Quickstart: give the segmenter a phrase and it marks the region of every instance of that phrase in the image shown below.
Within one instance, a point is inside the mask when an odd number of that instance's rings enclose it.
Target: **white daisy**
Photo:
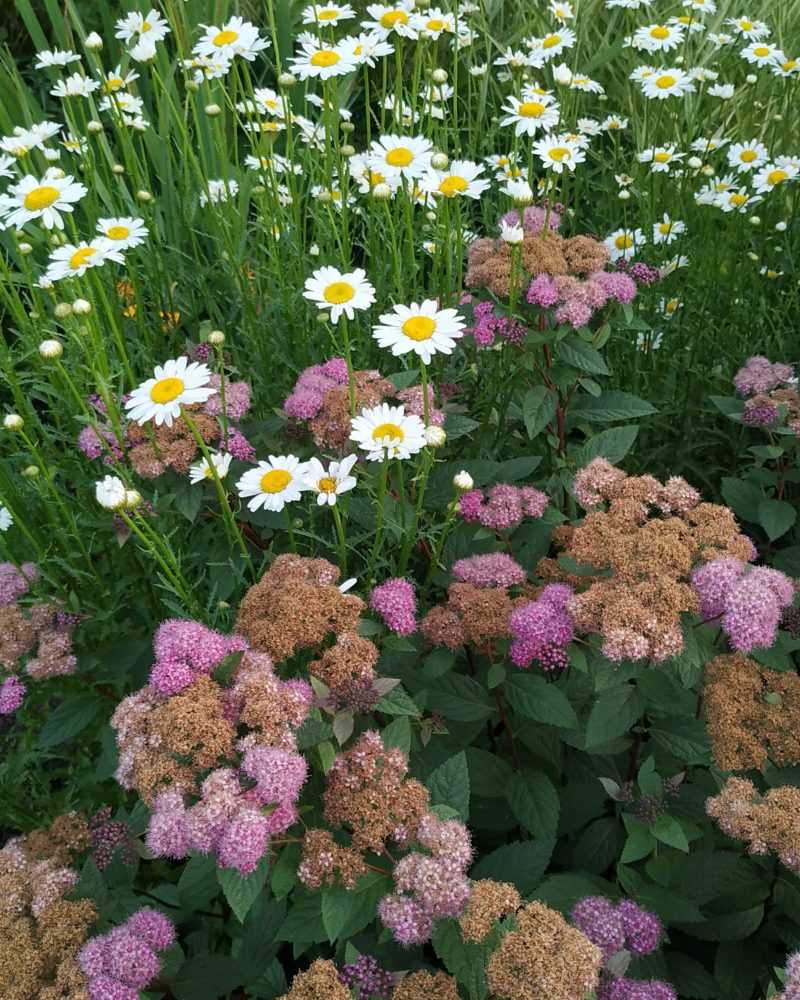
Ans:
[[[727,151],[728,164],[740,173],[752,172],[762,166],[769,161],[769,152],[766,146],[757,140],[753,139],[748,142],[732,144]]]
[[[369,160],[372,169],[388,177],[403,177],[411,179],[422,177],[428,172],[433,151],[432,143],[423,136],[402,137],[391,133],[372,142],[370,147]]]
[[[601,129],[611,132],[616,132],[624,130],[628,128],[629,123],[628,119],[615,115],[610,115],[600,123]]]
[[[711,203],[716,207],[726,213],[737,213],[742,214],[749,210],[755,204],[763,200],[761,197],[754,196],[745,188],[730,188],[723,192],[718,192],[716,196]]]
[[[500,232],[500,239],[504,242],[513,245],[523,242],[524,238],[524,229],[518,224],[512,224],[510,225],[501,219],[499,224]]]
[[[151,9],[146,15],[139,13],[130,13],[124,18],[117,20],[115,37],[123,39],[126,43],[139,42],[145,39],[153,46],[157,41],[162,41],[171,30],[167,22],[155,9]]]
[[[44,50],[36,54],[37,60],[35,64],[35,69],[55,67],[64,67],[73,62],[80,61],[81,57],[77,54],[70,50],[61,50],[57,49],[51,50]]]
[[[312,458],[307,464],[307,472],[305,478],[305,485],[308,490],[317,494],[317,504],[321,506],[325,505],[332,506],[336,504],[338,496],[354,488],[357,482],[356,478],[350,474],[357,460],[357,455],[353,454],[338,462],[330,462],[327,471],[318,458]]]
[[[76,73],[59,80],[50,91],[50,95],[63,98],[70,97],[87,97],[101,86],[97,81],[91,78]]]
[[[305,282],[304,297],[315,303],[319,309],[329,310],[332,322],[336,323],[343,313],[352,321],[356,310],[365,310],[376,301],[375,289],[367,279],[365,270],[359,268],[351,272],[343,273],[333,266],[323,266],[313,272]]]
[[[565,28],[550,34],[541,39],[536,39],[531,51],[540,57],[541,63],[548,61],[575,45],[577,37],[574,31]]]
[[[361,65],[367,65],[372,68],[377,64],[376,60],[393,53],[395,48],[379,33],[363,32],[357,36],[350,36],[341,40],[340,45]]]
[[[658,307],[665,319],[672,319],[679,308],[681,308],[683,304],[680,299],[676,298],[667,299],[663,298],[659,302],[659,306]]]
[[[758,193],[767,193],[771,191],[777,186],[785,182],[795,180],[800,172],[798,165],[787,162],[783,164],[770,163],[757,172],[753,178],[753,186]]]
[[[101,77],[100,89],[105,94],[124,89],[128,84],[139,78],[139,74],[132,69],[124,74],[119,63],[114,70],[107,73],[105,77]]]
[[[722,148],[732,140],[719,136],[715,136],[710,138],[701,137],[692,142],[691,147],[693,151],[705,153],[712,152]]]
[[[552,16],[557,20],[562,23],[573,18],[573,11],[572,4],[568,2],[559,2],[559,0],[550,0],[549,10]]]
[[[97,503],[106,510],[120,510],[126,505],[127,495],[127,489],[122,480],[114,476],[106,475],[103,480],[96,482],[95,494]]]
[[[56,168],[49,168],[40,180],[30,173],[17,183],[10,186],[5,194],[0,197],[0,214],[4,215],[4,221],[10,227],[20,227],[25,223],[37,218],[46,229],[64,229],[64,224],[61,213],[72,213],[74,205],[89,191],[84,185],[74,181],[73,175],[64,175],[62,171]]]
[[[358,417],[353,418],[350,439],[358,444],[359,448],[367,452],[367,461],[382,461],[389,458],[406,459],[425,448],[424,425],[419,417],[412,415],[406,415],[403,406],[394,407],[384,403],[372,408],[365,408]]]
[[[679,24],[669,25],[654,24],[638,28],[634,33],[632,40],[633,47],[649,52],[669,51],[676,48],[683,43],[685,35],[684,27]]]
[[[236,484],[237,491],[242,499],[249,498],[247,505],[248,509],[254,512],[263,507],[266,510],[276,512],[283,510],[286,504],[300,499],[303,491],[308,488],[305,482],[308,466],[293,455],[270,456],[267,461],[260,461],[256,468],[246,471]]]
[[[642,79],[641,85],[644,96],[650,99],[658,99],[662,100],[672,97],[683,97],[686,93],[695,91],[695,85],[688,74],[678,68],[659,68],[652,75]]]
[[[254,61],[258,53],[270,47],[270,41],[261,37],[256,26],[240,17],[234,16],[221,26],[199,25],[205,32],[193,49],[193,54],[214,58],[221,58],[231,60],[238,56],[248,61]]]
[[[573,173],[578,163],[585,161],[586,155],[580,144],[570,137],[551,134],[534,143],[532,149],[540,158],[545,167],[552,170],[556,173],[563,173],[565,169]]]
[[[102,98],[98,106],[100,111],[107,111],[132,115],[137,115],[144,109],[144,102],[141,98],[126,91],[116,91]]]
[[[196,484],[213,478],[212,468],[204,456],[201,461],[190,466],[189,475],[191,484]],[[231,453],[211,452],[210,454],[211,462],[220,480],[224,478],[227,474],[233,457]]]
[[[381,4],[371,4],[367,6],[367,13],[374,19],[362,21],[362,28],[366,31],[377,34],[383,38],[387,37],[393,32],[406,37],[415,37],[415,30],[411,22],[414,5],[414,0],[400,0],[396,3],[387,5]]]
[[[719,33],[709,32],[707,37],[709,41],[713,43],[716,50],[718,50],[723,47],[732,43],[733,41],[733,35],[726,33]]]
[[[439,8],[431,7],[423,13],[414,14],[411,21],[411,26],[420,38],[438,39],[443,33],[454,34],[457,29],[457,24],[452,14],[444,12]]]
[[[145,242],[149,232],[143,220],[132,217],[121,217],[117,218],[102,218],[97,220],[97,233],[106,238],[112,248],[122,250],[129,249],[140,245]]]
[[[640,163],[650,163],[652,172],[669,172],[672,165],[677,163],[684,158],[685,154],[677,151],[674,145],[654,147],[643,151],[638,154],[637,158]]]
[[[725,23],[731,26],[736,33],[749,40],[763,38],[769,36],[770,30],[764,21],[751,19],[748,15],[744,15],[738,18],[730,18],[726,19]]]
[[[548,131],[558,124],[560,113],[558,104],[545,97],[520,101],[517,97],[509,96],[506,103],[501,107],[507,116],[500,121],[501,126],[514,125],[515,134],[533,136],[539,131]]]
[[[187,69],[193,70],[192,77],[195,83],[199,84],[208,79],[222,78],[227,75],[231,67],[231,61],[224,58],[215,58],[195,56],[190,60],[182,60],[183,66]]]
[[[412,302],[409,306],[398,304],[394,306],[393,313],[380,315],[380,323],[373,327],[373,337],[382,348],[389,347],[395,357],[411,352],[419,356],[425,364],[429,364],[434,354],[452,354],[456,341],[462,337],[466,323],[455,308],[439,309],[436,300],[428,299],[420,303]]]
[[[208,385],[212,374],[205,364],[195,362],[189,363],[188,357],[182,356],[156,366],[153,377],[138,386],[124,404],[129,417],[141,425],[152,419],[158,427],[163,424],[170,428],[174,420],[180,416],[181,406],[206,402],[210,396],[216,393],[217,389]]]
[[[230,197],[234,197],[238,192],[238,182],[234,180],[214,179],[208,181],[208,189],[199,194],[199,204],[203,207],[210,203],[216,205],[222,203],[227,202]]]
[[[673,242],[686,231],[686,223],[680,220],[672,220],[667,213],[664,213],[662,221],[654,223],[653,228],[653,242],[656,244],[669,244]]]
[[[677,270],[689,266],[690,262],[688,256],[682,255],[677,255],[670,260],[666,262],[661,266],[660,270],[662,277],[666,276],[673,273]]]
[[[612,262],[620,259],[629,260],[634,257],[637,251],[645,242],[644,234],[641,229],[629,229],[621,228],[611,233],[604,241],[609,251]]]
[[[574,74],[569,85],[570,89],[577,90],[588,93],[604,94],[604,87],[598,82],[585,75]]]
[[[453,160],[445,171],[432,170],[422,181],[419,187],[435,196],[441,196],[446,198],[465,197],[477,200],[490,185],[490,180],[478,177],[484,170],[483,166],[467,160]]]
[[[61,141],[61,145],[70,152],[74,153],[83,154],[88,147],[88,142],[86,138],[82,138],[77,137],[70,131]]]
[[[302,20],[304,24],[318,24],[322,26],[334,27],[341,21],[351,19],[357,15],[350,4],[312,3],[302,11]]]
[[[800,60],[794,59],[785,59],[781,62],[778,62],[771,67],[771,71],[774,75],[784,77],[791,76],[800,73]]]
[[[715,13],[717,9],[716,0],[682,0],[684,7],[690,8],[693,12],[700,13]]]
[[[732,98],[735,92],[735,84],[726,84],[716,83],[707,89],[708,96],[716,97],[724,100],[728,100]]]
[[[299,54],[289,60],[293,72],[302,80],[317,78],[324,80],[354,72],[358,64],[356,59],[348,49],[341,45],[333,45],[321,42],[306,43],[302,46]]]
[[[742,50],[740,56],[748,62],[759,66],[779,64],[785,60],[785,55],[778,47],[761,40],[755,40]]]
[[[101,239],[89,244],[84,241],[77,245],[66,244],[54,250],[50,255],[48,268],[45,273],[45,279],[54,282],[69,277],[81,277],[88,269],[100,266],[109,258],[121,264],[124,258],[119,250],[115,250],[106,244],[109,242]]]
[[[0,178],[12,178],[16,175],[11,168],[15,161],[12,157],[5,154],[0,154]]]
[[[0,531],[5,532],[13,523],[13,518],[10,512],[4,505],[0,504]]]

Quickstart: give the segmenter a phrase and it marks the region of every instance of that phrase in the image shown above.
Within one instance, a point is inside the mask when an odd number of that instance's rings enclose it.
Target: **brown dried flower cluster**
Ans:
[[[715,763],[721,769],[731,771],[755,768],[764,771],[770,760],[780,767],[800,763],[800,678],[796,673],[774,671],[741,654],[731,654],[718,657],[707,666],[705,695],[708,732]]]
[[[800,787],[786,786],[769,789],[762,798],[751,781],[731,776],[717,796],[707,799],[706,813],[716,819],[721,829],[735,839],[747,841],[750,854],[764,855],[770,850],[775,852],[781,862],[796,873],[800,873]]]
[[[331,690],[336,690],[349,681],[371,682],[375,677],[374,669],[379,655],[376,646],[371,641],[352,632],[345,632],[338,636],[335,644],[324,651],[320,658],[309,663],[309,672],[320,680]]]
[[[516,912],[521,905],[521,898],[515,887],[509,883],[497,882],[489,878],[473,883],[466,911],[460,920],[462,935],[465,941],[480,942],[493,930],[498,920],[507,915]]]
[[[267,653],[276,660],[283,660],[299,650],[321,644],[329,634],[355,633],[364,604],[359,598],[341,593],[336,584],[340,574],[338,568],[326,560],[305,558],[282,553],[258,583],[247,591],[240,605],[235,630],[247,639],[253,648]]]
[[[89,1000],[88,983],[76,961],[76,955],[85,942],[88,929],[97,917],[92,903],[87,900],[72,902],[62,898],[78,881],[77,873],[63,863],[70,852],[85,847],[86,829],[85,818],[73,813],[57,819],[50,831],[36,831],[30,838],[14,838],[0,852],[0,996],[5,1000]],[[52,855],[45,853],[50,845],[55,849]]]
[[[506,638],[510,635],[508,619],[512,611],[530,599],[529,594],[512,598],[504,587],[476,587],[473,583],[459,583],[451,584],[447,592],[447,601],[445,605],[432,608],[421,622],[420,628],[424,636],[435,645],[446,645],[453,650],[466,643],[484,647],[495,640]]]
[[[602,966],[602,952],[582,932],[568,924],[560,914],[537,902],[531,902],[517,913],[517,930],[508,933],[493,954],[486,968],[487,982],[492,993],[507,1000],[573,1000],[583,1000],[597,984]]]
[[[392,1000],[459,1000],[456,982],[454,978],[442,972],[431,973],[421,970],[404,977],[395,987],[392,993]]]
[[[341,450],[348,441],[351,428],[351,408],[348,384],[334,387],[325,392],[322,406],[315,416],[308,422],[317,447]],[[378,405],[384,398],[393,396],[397,393],[391,382],[381,376],[379,372],[374,370],[354,371],[356,411]]]
[[[136,472],[144,478],[153,479],[160,475],[168,468],[185,475],[198,455],[198,443],[183,418],[177,418],[171,426],[140,426],[132,421],[126,430],[126,443],[128,447],[128,456]],[[220,425],[214,417],[202,412],[201,406],[185,407],[192,412],[191,419],[203,441],[207,444],[220,437]]]
[[[338,878],[342,885],[349,889],[353,889],[359,876],[366,873],[367,869],[363,859],[359,853],[351,847],[345,847],[336,843],[330,831],[322,829],[309,829],[304,834],[302,860],[298,868],[298,876],[308,888],[315,889],[325,885],[332,885]]]
[[[332,961],[318,959],[304,972],[299,973],[294,977],[290,991],[278,1000],[351,1000],[350,991],[340,982],[336,967]]]
[[[16,604],[0,605],[0,667],[10,672],[16,670],[22,657],[30,657],[25,664],[25,672],[34,679],[72,674],[77,664],[72,649],[72,625],[56,605],[40,602],[23,609]]]
[[[569,538],[564,553],[580,564],[611,571],[611,577],[596,580],[572,599],[568,607],[578,630],[603,636],[603,654],[614,661],[652,657],[656,662],[679,654],[683,647],[680,613],[699,611],[699,601],[690,584],[691,569],[699,563],[722,556],[750,559],[752,544],[740,531],[732,512],[726,507],[701,502],[696,490],[678,476],[662,484],[651,476],[629,477],[603,459],[596,459],[575,477],[574,491],[579,503],[590,511]]]
[[[749,411],[769,410],[776,407],[785,408],[785,426],[793,432],[796,436],[800,437],[800,396],[797,385],[792,384],[778,387],[769,392],[756,395],[747,400],[745,407],[745,417]]]
[[[554,232],[549,232],[544,240],[540,235],[527,232],[521,244],[521,264],[524,274],[520,276],[522,283],[541,274],[553,276],[570,274],[583,275],[602,269],[608,261],[608,251],[604,244],[584,235],[566,239]],[[479,238],[471,244],[468,251],[468,267],[465,280],[466,285],[472,287],[485,287],[501,298],[508,297],[511,287],[512,247],[503,241],[490,238]]]

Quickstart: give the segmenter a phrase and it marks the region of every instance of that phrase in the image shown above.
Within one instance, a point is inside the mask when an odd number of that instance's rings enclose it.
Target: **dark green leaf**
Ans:
[[[508,676],[503,688],[503,694],[508,702],[515,711],[532,720],[563,728],[578,728],[578,719],[568,699],[556,685],[548,682],[543,678],[530,673],[516,672]]]
[[[257,980],[265,974],[280,944],[277,935],[286,915],[286,903],[275,899],[262,892],[251,906],[244,923],[240,956],[245,966],[243,980],[246,985]]]
[[[52,747],[75,736],[99,715],[103,702],[96,693],[84,693],[69,697],[54,709],[43,726],[39,735],[39,745],[44,748]]]
[[[456,810],[463,820],[468,820],[470,792],[470,782],[466,756],[463,751],[446,761],[432,772],[426,784],[430,792],[430,800],[432,805],[446,805]]]
[[[722,481],[722,494],[726,503],[740,519],[754,523],[759,523],[759,508],[763,498],[762,492],[751,483],[733,477],[724,477]]]
[[[612,463],[618,463],[625,457],[632,446],[638,434],[638,425],[627,425],[606,429],[590,437],[577,451],[574,458],[575,464],[579,467],[585,467],[593,458],[604,457]]]
[[[637,721],[642,713],[644,700],[635,687],[629,684],[623,684],[609,688],[602,692],[591,709],[586,728],[586,749],[610,742],[628,731]]]
[[[530,895],[539,883],[547,868],[556,841],[551,839],[538,839],[534,841],[516,842],[502,846],[482,858],[473,868],[471,875],[474,880],[489,878],[514,884],[523,897]]]
[[[590,374],[596,374],[609,375],[610,371],[600,353],[593,347],[574,334],[570,334],[556,344],[555,353],[560,360],[573,367]]]
[[[576,420],[583,420],[593,423],[607,423],[620,420],[635,419],[656,413],[656,408],[644,400],[632,394],[618,390],[607,390],[597,397],[583,397],[572,404],[569,409],[569,415]]]
[[[420,709],[401,685],[397,685],[381,698],[376,707],[377,711],[390,715],[411,716],[417,717],[421,715]]]
[[[758,522],[764,529],[769,538],[772,542],[786,533],[795,524],[797,513],[795,507],[788,502],[774,499],[766,499],[761,501],[758,508]]]
[[[553,838],[557,830],[560,806],[557,792],[549,778],[540,772],[528,768],[513,775],[507,789],[507,798],[512,811],[524,829],[536,837]]]
[[[428,708],[443,715],[445,719],[460,722],[470,722],[487,718],[494,710],[494,705],[485,689],[473,678],[450,672],[431,685],[428,692]]]
[[[556,391],[541,384],[529,390],[523,398],[522,411],[524,421],[529,439],[536,437],[554,417],[558,400]]]
[[[217,877],[226,899],[238,920],[242,923],[253,904],[263,890],[269,870],[269,855],[262,858],[253,872],[244,877],[235,869],[229,868],[217,869]]]
[[[241,984],[245,966],[237,960],[229,956],[208,954],[187,959],[180,968],[170,985],[170,990],[177,1000],[217,1000],[221,996],[225,996],[233,989]]]

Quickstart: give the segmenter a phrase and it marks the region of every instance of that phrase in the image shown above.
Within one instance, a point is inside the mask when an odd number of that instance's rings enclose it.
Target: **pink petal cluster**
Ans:
[[[490,553],[457,560],[453,565],[451,571],[455,580],[479,587],[506,587],[523,584],[526,579],[526,572],[522,566],[506,553]]]
[[[399,943],[406,947],[426,942],[432,934],[435,920],[446,917],[455,918],[461,916],[470,894],[470,883],[465,873],[473,857],[470,833],[459,820],[442,820],[430,813],[422,818],[417,836],[418,843],[430,853],[411,852],[394,865],[393,876],[397,892],[384,898],[379,905],[379,915]]]
[[[763,356],[758,355],[749,358],[745,364],[736,374],[733,379],[733,383],[736,389],[744,395],[768,393],[793,377],[793,368],[790,364],[773,363]]]
[[[18,598],[28,593],[30,583],[38,581],[39,575],[33,563],[23,563],[18,569],[12,562],[0,563],[0,607],[15,604]]]
[[[0,715],[9,715],[18,709],[23,702],[26,688],[15,674],[5,678],[0,686]]]
[[[404,406],[406,413],[414,415],[424,419],[425,414],[423,390],[421,386],[411,386],[400,390],[397,394],[397,398]],[[434,389],[429,383],[427,387],[428,407],[427,425],[443,426],[445,421],[445,412],[436,408]]]
[[[661,933],[661,923],[657,916],[642,908],[632,900],[626,899],[615,905],[604,897],[584,897],[576,903],[571,914],[571,919],[602,952],[604,964],[618,952],[626,948],[636,957],[650,955],[658,946]]]
[[[413,585],[409,581],[399,578],[391,578],[372,590],[370,598],[370,607],[382,617],[387,627],[404,637],[413,633],[417,628],[416,615],[416,599]]]
[[[90,426],[84,427],[79,434],[77,440],[78,447],[90,459],[102,458],[103,464],[108,465],[122,458],[122,452],[113,429],[109,423],[105,422]]]
[[[123,925],[105,934],[91,938],[77,955],[77,961],[88,980],[89,1000],[138,1000],[140,993],[159,974],[162,964],[157,952],[167,950],[175,939],[175,928],[167,917],[154,909],[144,908],[138,911]]]
[[[238,421],[246,415],[250,408],[250,396],[251,392],[249,384],[243,380],[233,381],[226,379],[224,389],[226,415],[228,419]],[[203,411],[212,416],[220,417],[222,413],[221,377],[217,374],[212,374],[208,384],[219,390],[203,405]]]
[[[486,300],[475,305],[473,312],[473,326],[468,328],[465,333],[472,336],[477,346],[488,347],[493,346],[498,337],[508,343],[519,344],[529,330],[523,323],[511,317],[500,315],[496,315],[494,301]]]
[[[563,584],[548,584],[538,598],[514,610],[509,617],[509,626],[513,639],[509,655],[517,667],[527,668],[536,660],[544,670],[549,670],[570,665],[566,647],[574,638],[574,623],[566,607],[573,594],[572,588]]]
[[[160,624],[154,638],[155,661],[151,670],[150,683],[161,693],[167,695],[176,694],[191,684],[196,675],[208,673],[230,653],[247,650],[248,644],[243,638],[236,636],[225,636],[197,622],[173,619]]]
[[[327,390],[348,381],[347,365],[344,359],[335,358],[321,365],[313,365],[305,369],[299,376],[291,393],[284,402],[284,410],[289,417],[300,420],[307,420],[316,416],[323,404],[324,396]]]
[[[469,523],[479,523],[486,527],[496,531],[507,531],[518,525],[527,517],[540,518],[550,502],[546,494],[532,487],[518,487],[510,484],[502,483],[489,488],[487,495],[480,490],[472,490],[462,494],[459,500],[459,511],[464,520]]]
[[[587,510],[593,510],[617,496],[619,487],[628,477],[624,472],[613,465],[605,458],[597,457],[576,473],[573,483],[572,491],[579,504]],[[698,505],[701,499],[699,492],[680,476],[672,476],[663,484],[651,477],[651,487],[646,501],[649,505],[664,514],[673,513],[683,515]],[[646,505],[641,513],[643,518],[647,516]]]
[[[643,981],[633,980],[624,977],[616,978],[604,974],[596,990],[596,1000],[678,1000],[677,990],[671,984],[660,980],[647,980]]]
[[[560,227],[565,206],[560,203],[554,203],[547,219],[547,205],[530,205],[524,208],[522,214],[517,210],[510,210],[501,217],[501,221],[510,226],[521,224],[526,234],[537,236],[544,232],[546,220],[548,232],[556,232]]]
[[[566,323],[576,328],[587,324],[594,313],[609,301],[625,304],[631,302],[636,297],[636,282],[625,272],[597,270],[588,274],[584,280],[571,275],[552,275],[542,274],[535,277],[529,285],[526,298],[529,304],[548,309],[557,306],[553,317],[557,324]]]
[[[775,641],[782,610],[792,603],[794,591],[791,579],[781,572],[769,567],[751,567],[736,558],[724,557],[709,562],[695,569],[692,574],[692,584],[701,601],[701,613],[706,620],[721,618],[721,625],[733,648],[746,654],[756,647],[770,647]]]

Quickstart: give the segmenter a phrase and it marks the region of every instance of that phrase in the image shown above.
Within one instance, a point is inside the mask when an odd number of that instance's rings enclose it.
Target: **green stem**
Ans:
[[[387,483],[388,469],[388,453],[385,453],[382,461],[377,496],[377,514],[375,538],[370,559],[368,574],[368,581],[372,580],[382,536],[383,520],[383,513],[384,501]]]
[[[331,509],[333,514],[338,538],[340,567],[343,578],[347,579],[347,565],[346,538],[343,518],[338,507],[338,504],[334,504]]]

